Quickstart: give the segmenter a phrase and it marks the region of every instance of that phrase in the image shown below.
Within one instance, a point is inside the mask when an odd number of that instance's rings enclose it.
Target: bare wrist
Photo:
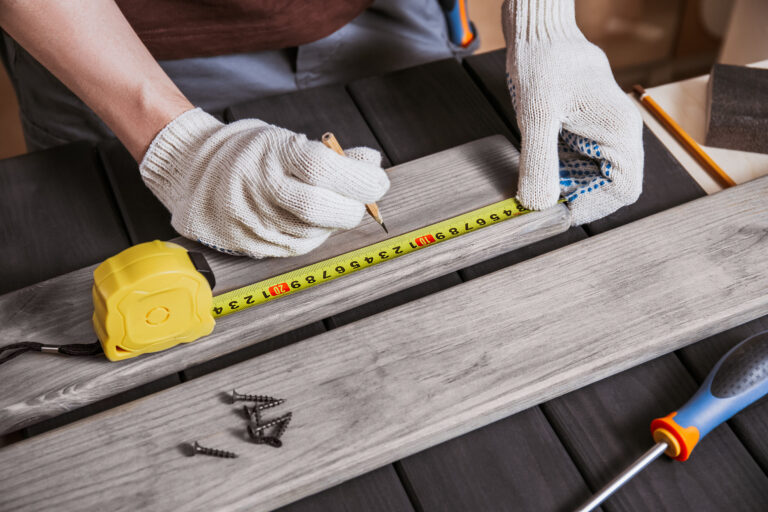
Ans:
[[[171,84],[173,88],[168,88],[164,91],[156,91],[153,87],[144,88],[133,95],[132,105],[125,108],[117,109],[102,117],[125,146],[137,162],[141,162],[148,148],[155,136],[172,121],[185,112],[195,108],[181,92]]]

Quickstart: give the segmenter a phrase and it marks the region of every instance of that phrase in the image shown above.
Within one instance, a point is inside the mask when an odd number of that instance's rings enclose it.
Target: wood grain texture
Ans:
[[[323,512],[328,511],[351,512],[410,512],[414,510],[392,466],[388,465],[349,481],[340,486],[335,487],[303,499],[281,508],[277,512]]]
[[[397,164],[487,136],[501,134],[514,141],[510,132],[457,61],[452,58],[380,76],[356,81],[347,86],[358,107],[393,163]]]
[[[768,314],[768,269],[765,265],[768,223],[768,177],[694,201],[410,303],[186,383],[73,425],[0,449],[0,498],[5,509],[24,510],[56,506],[58,510],[96,508],[101,494],[115,511],[131,507],[208,509],[212,506],[262,511],[291,502],[524,409],[599,380],[710,335]],[[221,397],[236,384],[242,389],[286,398],[295,417],[279,451],[248,445],[237,416]],[[195,438],[212,446],[239,449],[241,458],[230,461],[190,459],[178,444]],[[65,488],[51,484],[73,471],[90,476],[80,485]],[[761,472],[757,488],[766,489]]]
[[[99,144],[98,149],[101,158],[108,178],[113,191],[132,244],[136,244],[157,239],[166,240],[177,237],[177,233],[170,224],[171,214],[145,185],[139,172],[138,165],[131,155],[116,138]]]
[[[735,345],[752,335],[768,329],[768,315],[718,334],[678,351],[677,354],[699,384],[703,381],[720,358]],[[728,423],[764,471],[768,474],[768,438],[765,434],[768,430],[768,399],[762,399],[732,418]]]
[[[643,191],[638,201],[608,216],[583,226],[589,234],[597,234],[705,195],[704,191],[647,127],[643,128],[643,142],[645,149],[645,157],[643,181]],[[516,121],[506,86],[505,73],[505,49],[471,57],[465,60],[465,64],[474,78],[479,81],[483,90],[491,102],[506,119],[510,126],[516,126]]]
[[[364,270],[297,294],[220,319],[214,334],[201,341],[117,364],[108,362],[104,358],[22,357],[3,366],[4,385],[0,389],[0,432],[6,432],[82,406],[161,377],[201,363],[421,283],[566,230],[570,222],[568,210],[560,204],[552,209],[518,217]],[[515,175],[517,153],[506,139],[490,138],[390,169],[392,188],[379,205],[387,209],[391,235],[397,235],[511,196],[509,176]],[[56,343],[84,342],[94,340],[90,319],[92,312],[90,293],[93,267],[91,267],[0,297],[0,339],[27,339]],[[205,253],[217,277],[215,294],[381,240],[382,229],[368,217],[357,229],[335,234],[312,254],[289,259],[252,260],[222,255],[181,238],[176,241]],[[457,189],[460,181],[466,192],[444,202],[446,191]],[[30,382],[27,376],[34,373],[42,377]]]
[[[357,146],[366,146],[382,151],[381,147],[352,100],[343,85],[329,85],[260,99],[230,107],[225,113],[226,119],[230,122],[248,118],[254,118],[307,135],[310,139],[319,140],[324,132],[332,131],[345,149]],[[387,155],[383,154],[383,166],[388,168],[391,164]]]
[[[534,407],[404,459],[400,463],[411,487],[418,497],[420,509],[426,512],[477,511],[482,510],[505,511],[535,510],[558,511],[572,510],[592,494],[539,407]]]
[[[8,292],[99,261],[127,247],[129,242],[93,146],[86,143],[76,143],[0,161],[0,284],[0,293]],[[26,338],[1,338],[5,344]]]
[[[348,324],[366,317],[432,294],[463,282],[458,272],[451,272],[412,287],[404,289],[396,293],[336,314],[327,319],[328,326],[333,328]]]
[[[242,361],[256,357],[322,333],[326,331],[324,321],[316,321],[299,328],[240,349],[203,362],[182,370],[181,375],[184,380],[190,380],[227,367]]]
[[[104,411],[174,386],[182,383],[179,374],[174,373],[159,379],[145,383],[110,397],[39,422],[23,429],[25,435],[31,437],[93,415],[99,412]]]
[[[546,403],[542,407],[592,488],[597,490],[653,445],[649,429],[650,421],[676,410],[694,394],[697,385],[675,355],[670,354]],[[728,426],[723,425],[712,432],[698,445],[688,461],[680,463],[665,457],[655,462],[632,480],[603,505],[606,511],[720,511],[725,510],[762,511],[768,501],[768,479]]]
[[[574,226],[565,232],[504,254],[461,270],[459,273],[464,280],[468,280],[476,278],[535,257],[571,244],[584,239],[587,237],[585,230],[579,226]]]

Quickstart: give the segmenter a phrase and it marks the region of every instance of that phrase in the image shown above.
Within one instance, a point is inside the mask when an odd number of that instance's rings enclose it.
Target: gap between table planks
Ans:
[[[114,509],[133,507],[204,509],[212,506],[263,511],[290,502],[506,416],[654,358],[707,336],[768,313],[768,272],[764,256],[768,250],[768,176],[686,204],[296,344],[175,387],[60,429],[1,449],[0,496],[5,507],[24,511],[53,505],[60,510],[82,508],[92,494],[102,492]],[[225,403],[223,396],[233,385],[286,398],[295,418],[280,451],[248,445],[236,407]],[[226,462],[190,459],[178,445],[193,440],[239,451],[241,458]],[[94,476],[76,486],[55,482],[81,471]]]
[[[4,433],[87,404],[329,316],[567,230],[571,220],[566,205],[559,205],[548,210],[524,215],[428,248],[285,298],[220,319],[214,333],[201,341],[118,363],[111,363],[101,357],[71,358],[30,354],[2,366],[4,385],[0,391],[0,432]],[[501,136],[490,137],[390,169],[392,191],[379,203],[391,220],[392,236],[513,196],[516,180],[517,150]],[[54,343],[76,343],[94,340],[90,319],[92,308],[90,291],[93,266],[0,297],[0,340],[24,339]],[[221,292],[381,240],[381,227],[367,217],[357,229],[334,234],[325,244],[311,254],[289,259],[253,260],[229,257],[180,238],[177,243],[205,252],[217,278],[216,294]],[[464,190],[459,196],[451,192],[457,189]],[[451,194],[451,201],[444,201],[447,193]]]

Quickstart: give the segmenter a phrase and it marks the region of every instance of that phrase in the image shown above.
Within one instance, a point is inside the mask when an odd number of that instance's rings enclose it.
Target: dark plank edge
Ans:
[[[39,422],[22,429],[26,439],[72,423],[152,394],[172,387],[181,383],[179,375],[175,373],[144,384],[104,399]]]
[[[4,218],[0,230],[0,260],[4,261],[0,274],[0,293],[7,293],[49,278],[96,263],[129,245],[127,232],[94,146],[81,142],[69,144],[0,161],[0,216]]]

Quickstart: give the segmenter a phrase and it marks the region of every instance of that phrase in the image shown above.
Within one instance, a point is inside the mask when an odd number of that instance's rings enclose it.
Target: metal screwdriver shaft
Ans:
[[[654,419],[651,423],[652,435],[657,444],[577,510],[581,512],[590,511],[595,508],[663,453],[678,461],[686,461],[695,447],[708,433],[746,407],[768,394],[768,330],[749,336],[730,350],[719,360],[694,396],[678,410],[664,417]]]
[[[340,155],[344,156],[344,152],[335,136],[330,132],[326,132],[321,138],[323,144],[327,147],[333,150]],[[387,234],[388,230],[385,225],[378,207],[376,203],[370,203],[365,205],[367,211],[374,220],[382,226]]]
[[[589,500],[576,510],[576,512],[588,512],[593,510],[641,471],[660,456],[667,450],[668,446],[666,442],[659,442],[619,475],[607,484],[594,495]]]

